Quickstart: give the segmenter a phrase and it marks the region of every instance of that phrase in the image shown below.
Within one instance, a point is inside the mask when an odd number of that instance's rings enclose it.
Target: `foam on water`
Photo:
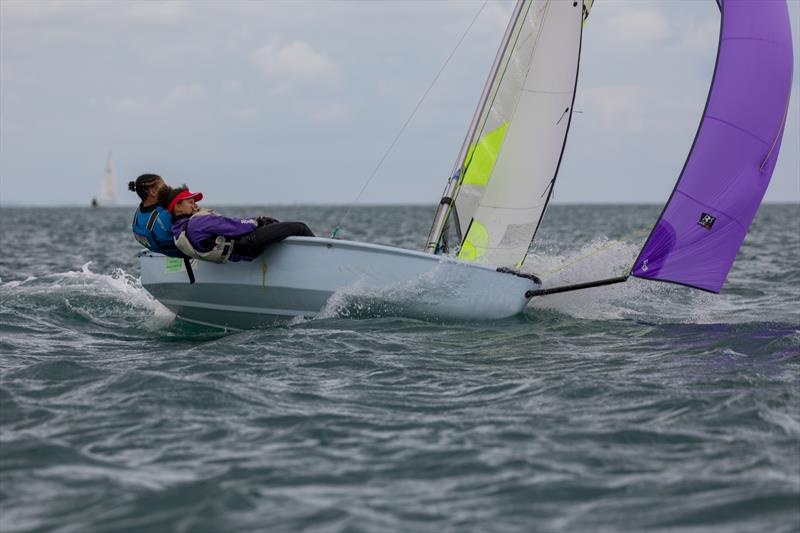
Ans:
[[[486,273],[453,261],[441,260],[434,268],[408,280],[376,288],[375,282],[363,279],[334,291],[318,318],[371,318],[392,316],[433,320],[482,320],[514,315],[522,304],[522,291],[517,284],[509,284],[507,277]]]
[[[362,278],[350,285],[338,288],[328,300],[325,306],[316,317],[320,319],[341,318],[360,318],[390,316],[394,314],[408,314],[410,306],[419,301],[433,302],[438,295],[457,289],[441,264],[430,271],[408,282],[398,283],[383,287],[376,287]]]
[[[162,329],[174,321],[175,315],[150,295],[142,286],[139,279],[127,273],[121,268],[114,268],[110,274],[94,273],[90,268],[91,262],[86,262],[79,270],[54,273],[39,277],[30,276],[21,281],[0,282],[0,293],[5,301],[18,307],[36,312],[38,307],[51,308],[63,303],[65,308],[91,322],[108,327],[117,327],[124,321],[128,322],[132,320],[140,326],[150,330]]]
[[[748,312],[764,302],[725,293],[717,295],[676,285],[630,278],[629,282],[531,299],[526,311],[529,315],[541,310],[555,311],[581,320],[639,320],[656,323],[745,323],[755,320],[781,320],[786,318],[785,305],[772,310],[761,307],[758,316]],[[160,330],[173,323],[175,315],[155,299],[142,287],[140,280],[118,267],[105,274],[92,271],[88,261],[79,270],[61,272],[0,283],[0,291],[5,301],[26,307],[63,305],[69,312],[109,329],[130,321],[147,330]],[[437,320],[437,316],[422,316],[412,308],[420,301],[431,304],[459,293],[458,277],[442,263],[434,270],[412,281],[378,288],[361,281],[337,290],[315,319],[368,318],[403,316]],[[544,288],[623,275],[632,264],[640,248],[638,244],[614,240],[601,235],[578,248],[559,253],[550,248],[545,252],[532,251],[526,258],[522,271],[536,274],[542,279]],[[303,324],[306,318],[295,318],[289,325]]]
[[[784,321],[787,313],[786,304],[767,311],[760,307],[763,302],[729,292],[716,294],[673,284],[643,280],[631,276],[627,282],[531,299],[526,314],[535,314],[537,310],[550,310],[583,320],[638,320],[660,324],[690,324],[745,323],[756,321]],[[361,281],[337,290],[316,318],[371,318],[391,316],[405,316],[436,320],[436,316],[421,316],[413,311],[414,304],[422,301],[432,303],[459,293],[458,278],[442,264],[431,272],[412,281],[379,288]],[[545,288],[619,276],[628,271],[640,249],[640,244],[616,240],[601,235],[577,248],[558,253],[551,248],[544,253],[533,251],[526,258],[522,272],[539,275]],[[758,315],[751,312],[756,308],[760,308]],[[503,297],[488,291],[493,296]]]
[[[746,313],[754,308],[752,298],[741,298],[733,294],[716,294],[668,283],[649,281],[631,277],[627,282],[547,296],[532,299],[527,312],[543,309],[553,310],[580,319],[601,320],[637,319],[657,323],[693,323],[697,324],[732,323],[786,319],[783,308],[772,315]],[[524,271],[540,275],[545,288],[620,276],[628,271],[640,249],[640,245],[599,237],[577,249],[560,254],[553,253],[545,254],[530,253],[526,259]]]

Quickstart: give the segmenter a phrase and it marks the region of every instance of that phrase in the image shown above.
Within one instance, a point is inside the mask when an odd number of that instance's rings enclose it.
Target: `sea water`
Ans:
[[[230,333],[180,322],[142,289],[130,224],[132,209],[0,208],[0,532],[33,531],[525,531],[799,531],[800,522],[800,205],[762,205],[721,295],[635,279],[624,284],[535,299],[523,315],[501,321],[428,323],[376,310],[353,309],[345,294],[336,295],[318,319],[298,320],[267,329]],[[660,210],[658,206],[554,206],[524,266],[552,285],[624,274]],[[355,207],[342,224],[342,237],[416,249],[422,246],[434,210],[431,206]],[[231,215],[264,214],[284,220],[305,220],[318,235],[327,235],[347,210],[339,206],[221,207]]]

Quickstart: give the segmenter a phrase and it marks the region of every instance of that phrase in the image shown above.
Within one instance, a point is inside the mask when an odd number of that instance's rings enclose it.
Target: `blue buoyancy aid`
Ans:
[[[132,225],[132,230],[137,241],[151,251],[173,257],[184,257],[175,244],[172,229],[172,221],[170,213],[158,205],[144,208],[140,205],[135,212]]]

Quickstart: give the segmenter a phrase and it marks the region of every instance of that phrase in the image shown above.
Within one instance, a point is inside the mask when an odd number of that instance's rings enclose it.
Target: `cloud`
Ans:
[[[105,100],[108,107],[113,111],[120,113],[127,113],[131,114],[146,113],[150,111],[151,105],[145,102],[128,97],[123,97],[117,98],[107,97]]]
[[[481,38],[485,38],[487,34],[495,39],[503,34],[513,10],[513,4],[494,2],[490,2],[483,7],[478,18],[470,30],[470,34],[483,34]],[[446,23],[441,27],[444,32],[459,35],[463,32],[480,8],[480,4],[476,2],[456,2],[444,4],[443,8],[448,15]]]
[[[20,0],[3,0],[1,4],[3,17],[12,17],[34,19],[48,17],[62,13],[69,7],[68,2],[64,0],[42,1]]]
[[[273,79],[280,78],[306,82],[327,82],[338,79],[340,75],[340,69],[326,54],[317,51],[308,43],[299,40],[283,45],[268,45],[250,52],[250,62],[257,67],[266,78]]]
[[[153,22],[172,22],[182,17],[187,11],[188,3],[181,0],[152,0],[150,1],[138,1],[127,4],[125,11],[128,16],[134,19]]]
[[[306,115],[313,120],[321,122],[332,122],[350,117],[351,113],[349,106],[340,102],[333,102],[335,103],[319,104],[315,104],[306,108]]]
[[[261,114],[261,110],[257,108],[253,107],[248,107],[237,111],[233,114],[235,118],[246,121],[250,121],[259,118]]]
[[[699,23],[695,23],[689,26],[684,33],[680,42],[681,46],[691,52],[701,53],[710,50],[716,50],[719,37],[720,21],[719,15]]]
[[[10,17],[24,19],[38,19],[53,18],[57,16],[75,14],[81,15],[90,13],[94,22],[98,17],[106,22],[116,19],[124,19],[160,23],[176,21],[188,12],[189,3],[185,0],[128,0],[111,2],[100,0],[86,0],[82,1],[68,0],[2,0],[1,4],[3,17]]]
[[[629,3],[624,10],[620,10],[611,16],[608,23],[609,35],[613,35],[616,40],[629,45],[635,44],[640,45],[662,42],[668,39],[671,35],[669,20],[659,9],[634,7]]]
[[[616,86],[602,86],[588,87],[581,90],[581,107],[588,112],[595,111],[599,112],[600,119],[599,124],[605,128],[623,128],[630,131],[639,132],[645,128],[644,115],[649,100],[647,88],[636,85],[618,85]]]
[[[239,80],[235,79],[231,80],[223,81],[223,90],[227,92],[231,92],[236,91],[240,89],[242,84]]]
[[[160,107],[165,110],[184,109],[193,107],[197,104],[206,99],[206,92],[203,86],[196,84],[180,85],[173,88],[167,95],[163,97],[160,103]]]
[[[477,28],[477,31],[493,34],[493,35],[502,34],[509,22],[513,10],[513,6],[499,3],[488,3],[481,16],[485,18],[487,22]]]
[[[155,101],[139,100],[126,96],[116,98],[110,97],[106,98],[106,105],[112,110],[116,112],[133,114],[160,113],[182,111],[194,108],[207,100],[207,93],[204,87],[198,84],[189,84],[176,86],[161,98]]]
[[[611,131],[624,131],[635,134],[648,130],[658,130],[668,132],[682,132],[687,128],[694,129],[701,116],[707,89],[703,83],[682,85],[681,90],[685,98],[675,98],[674,88],[658,87],[636,84],[623,84],[585,87],[580,89],[576,102],[576,108],[580,108],[585,113],[582,121],[593,124],[597,127]]]

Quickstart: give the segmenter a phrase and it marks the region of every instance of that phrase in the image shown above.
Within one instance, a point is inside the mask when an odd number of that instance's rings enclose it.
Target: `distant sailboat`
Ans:
[[[100,192],[98,196],[92,199],[92,207],[106,207],[116,205],[118,200],[117,195],[116,177],[114,171],[111,151],[109,151],[104,174],[101,180]]]

